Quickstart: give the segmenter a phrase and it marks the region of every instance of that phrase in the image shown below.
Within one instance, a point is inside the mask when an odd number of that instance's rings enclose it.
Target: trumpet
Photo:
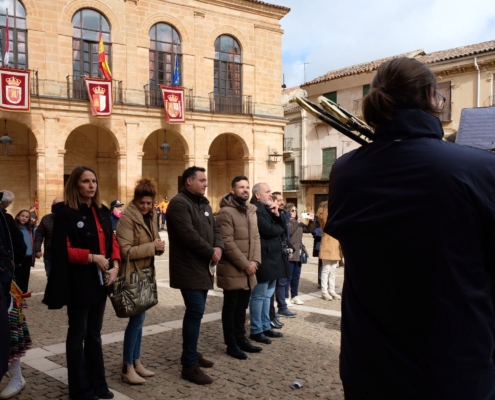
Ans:
[[[299,96],[295,96],[294,99],[303,109],[323,122],[324,122],[353,140],[362,145],[366,144],[373,140],[374,136],[374,132],[372,128],[344,109],[330,100],[322,96],[318,97],[319,106],[305,98]]]

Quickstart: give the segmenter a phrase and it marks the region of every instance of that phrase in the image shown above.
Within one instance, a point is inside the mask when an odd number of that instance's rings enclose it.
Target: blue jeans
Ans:
[[[301,262],[289,262],[290,274],[286,284],[286,298],[295,298],[298,294],[298,290],[302,266]],[[289,288],[290,292],[291,296],[289,296]]]
[[[50,259],[44,258],[44,265],[47,279],[49,276],[52,264]]]
[[[125,331],[124,340],[123,359],[124,363],[130,365],[136,360],[140,358],[140,354],[142,335],[142,329],[145,318],[146,312],[141,313],[129,318],[129,321]]]
[[[258,334],[271,329],[269,312],[270,308],[270,299],[274,292],[276,284],[276,279],[271,281],[258,282],[257,286],[252,290],[250,306],[250,330],[251,334]]]
[[[198,356],[197,347],[199,338],[201,322],[205,309],[207,294],[207,290],[181,289],[181,293],[183,298],[186,309],[183,320],[182,331],[183,341],[182,364],[186,367],[194,366],[198,364]]]

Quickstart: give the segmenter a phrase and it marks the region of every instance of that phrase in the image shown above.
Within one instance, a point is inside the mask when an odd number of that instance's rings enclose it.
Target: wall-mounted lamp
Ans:
[[[271,163],[275,164],[279,162],[280,161],[278,160],[283,158],[283,154],[280,154],[275,150],[270,151],[270,149],[268,146],[268,165],[272,164]]]
[[[11,153],[8,150],[8,146],[12,145],[12,140],[8,134],[6,128],[7,121],[5,118],[4,123],[4,133],[2,137],[0,137],[0,145],[3,145],[3,155],[7,156]]]
[[[165,138],[166,134],[166,130],[164,130],[164,141],[160,146],[161,152],[162,150],[162,158],[163,160],[167,160],[169,159],[171,147],[170,146],[166,141]]]

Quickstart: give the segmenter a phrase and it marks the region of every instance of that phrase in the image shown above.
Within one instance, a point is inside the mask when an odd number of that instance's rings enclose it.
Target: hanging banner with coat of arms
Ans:
[[[180,87],[174,86],[175,87],[160,85],[162,91],[164,104],[166,121],[170,123],[184,123],[185,121],[184,91],[184,89]]]
[[[112,112],[113,103],[112,86],[112,81],[102,79],[94,78],[89,78],[85,77],[85,81],[87,89],[91,107],[92,115],[99,117],[109,117]]]
[[[24,112],[30,112],[30,74],[29,70],[23,70],[8,68],[0,68],[0,108],[11,111]]]

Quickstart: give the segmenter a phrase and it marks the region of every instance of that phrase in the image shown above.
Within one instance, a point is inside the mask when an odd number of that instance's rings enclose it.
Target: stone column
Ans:
[[[244,164],[244,174],[249,180],[251,186],[255,184],[254,179],[254,157],[250,157],[248,156],[243,158]]]
[[[127,194],[127,153],[124,151],[118,151],[116,152],[118,159],[117,165],[118,173],[117,171],[118,179],[118,197],[122,203],[123,202],[128,203],[129,200]]]
[[[46,163],[45,151],[44,148],[37,148],[36,153],[37,187],[39,215],[41,217],[48,213],[51,209],[49,206],[49,199],[47,198],[45,173]]]

